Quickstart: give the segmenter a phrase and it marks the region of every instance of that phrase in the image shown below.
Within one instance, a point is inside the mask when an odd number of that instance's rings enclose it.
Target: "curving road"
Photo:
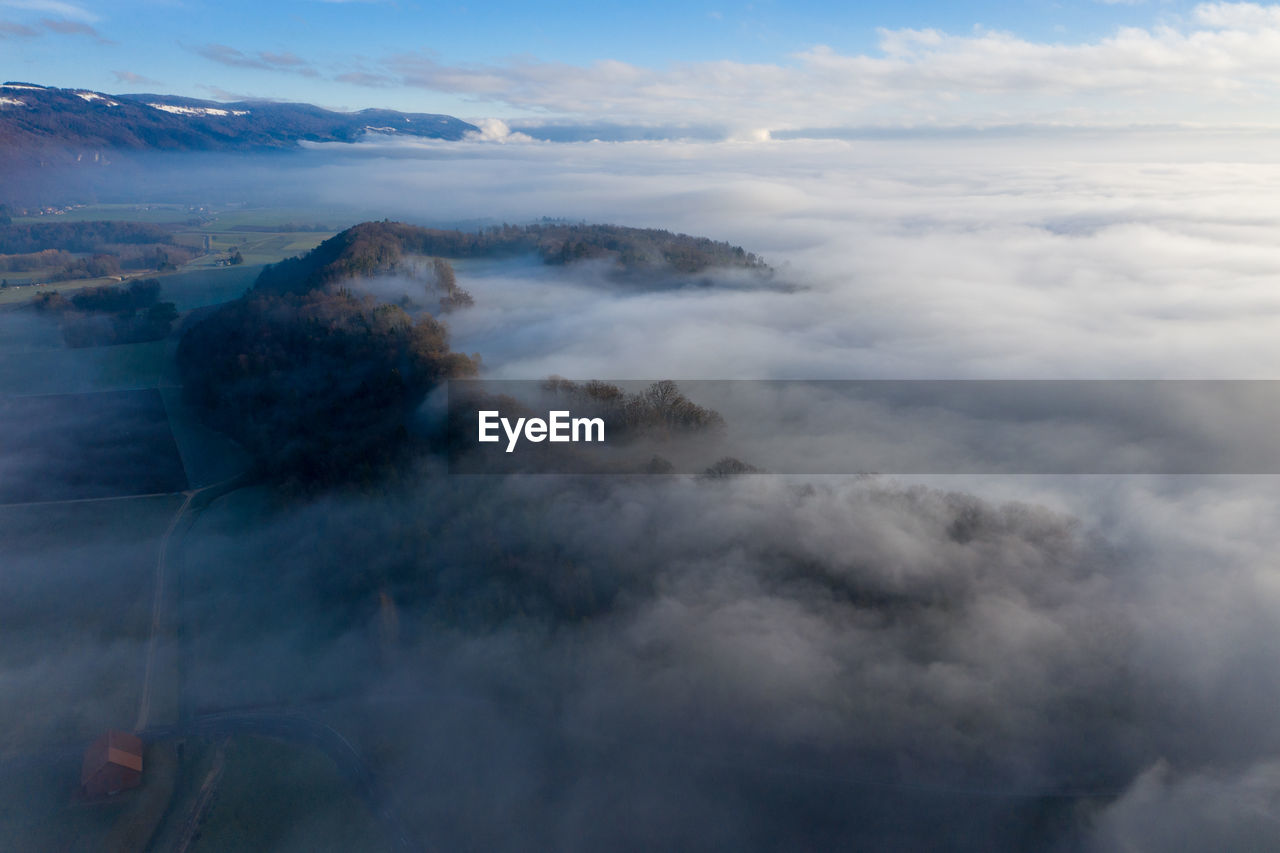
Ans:
[[[135,733],[147,743],[178,737],[221,737],[242,734],[260,735],[320,749],[333,760],[344,780],[353,787],[381,823],[397,850],[426,851],[425,847],[417,842],[355,747],[336,730],[324,723],[286,711],[220,712],[197,715],[176,724],[151,725],[152,688],[167,603],[166,587],[171,554],[177,553],[183,537],[193,524],[200,511],[219,498],[249,483],[252,477],[247,472],[216,484],[184,492],[186,499],[176,512],[161,540],[156,564],[150,633]]]

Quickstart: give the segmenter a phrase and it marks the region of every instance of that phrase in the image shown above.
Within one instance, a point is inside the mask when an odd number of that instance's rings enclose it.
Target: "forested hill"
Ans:
[[[454,259],[512,257],[535,254],[546,264],[567,264],[590,259],[610,261],[619,273],[698,274],[714,268],[737,268],[767,276],[773,271],[758,256],[727,243],[660,230],[606,225],[539,224],[524,226],[505,225],[474,232],[432,229],[394,221],[360,223],[330,238],[307,255],[281,262],[264,270],[255,286],[260,292],[297,293],[324,287],[347,278],[395,271],[409,256],[429,256]]]
[[[675,273],[698,273],[727,266],[767,276],[770,268],[755,256],[729,244],[662,231],[609,226],[547,224],[497,227],[475,233],[441,230],[387,221],[361,223],[334,236],[307,254],[264,269],[250,292],[188,324],[176,352],[186,398],[211,426],[229,433],[256,456],[261,473],[310,491],[338,484],[371,483],[396,467],[417,444],[415,428],[418,407],[432,387],[448,378],[475,375],[480,358],[451,351],[447,327],[420,304],[381,304],[357,279],[387,274],[421,283],[421,293],[439,297],[439,312],[467,307],[472,298],[457,286],[448,258],[502,257],[535,254],[548,264],[566,264],[592,257],[643,280],[670,281]],[[593,406],[626,405],[631,415],[650,411],[643,404],[624,401],[602,384],[576,389],[562,383],[560,391],[587,394]],[[672,404],[703,427],[717,419],[665,393],[663,417],[670,418]]]

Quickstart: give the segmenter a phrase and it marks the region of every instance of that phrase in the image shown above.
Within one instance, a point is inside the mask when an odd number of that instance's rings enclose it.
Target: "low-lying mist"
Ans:
[[[304,708],[342,730],[362,752],[414,832],[432,849],[1075,850],[1271,849],[1279,842],[1280,734],[1271,718],[1280,696],[1278,483],[1274,477],[928,477],[850,476],[461,477],[426,455],[389,485],[367,484],[299,499],[260,486],[228,493],[202,511],[182,543],[183,709]],[[700,283],[637,288],[611,279],[605,265],[547,266],[532,259],[454,261],[458,283],[476,303],[444,315],[454,351],[480,354],[484,378],[662,379],[1273,378],[1280,351],[1276,334],[1280,165],[1259,139],[1170,131],[1086,136],[745,143],[379,144],[308,150],[278,174],[247,159],[243,184],[224,174],[219,201],[287,197],[328,223],[387,217],[436,225],[559,218],[671,229],[742,245],[774,265],[779,287],[755,287],[727,273]],[[9,549],[15,599],[50,602],[72,574],[118,563],[119,542],[87,538],[82,549],[37,538]],[[44,626],[28,621],[4,634],[41,666],[46,706],[87,692],[85,670],[113,665],[92,639],[42,644]],[[133,196],[217,184],[197,163],[198,179],[159,164]],[[362,284],[389,302],[415,295],[413,280]],[[0,682],[17,688],[31,679],[31,664],[3,657]],[[1180,412],[1188,425],[1218,416],[1209,406]],[[1050,456],[1067,432],[1036,433]],[[11,366],[31,353],[14,345],[2,355]],[[25,328],[22,314],[4,314],[5,330]]]
[[[439,849],[647,847],[819,849],[846,844],[915,849],[1108,849],[1152,838],[1148,823],[1173,808],[1184,831],[1264,846],[1274,830],[1251,804],[1270,795],[1277,738],[1269,713],[1280,695],[1280,671],[1266,651],[1280,638],[1268,553],[1280,544],[1264,523],[1280,506],[1274,480],[1169,479],[1037,482],[1048,502],[988,501],[965,492],[877,478],[460,478],[427,469],[419,488],[384,499],[333,498],[228,525],[193,555],[190,622],[208,648],[190,678],[192,705],[207,708],[346,701],[379,726],[361,745],[389,754],[381,768],[412,823]],[[395,602],[394,641],[388,639],[384,596]]]
[[[452,321],[460,346],[469,350],[470,323],[486,323],[494,311],[521,333],[505,348],[486,338],[488,364],[506,378],[539,378],[550,370],[567,376],[719,378],[1272,378],[1277,354],[1269,322],[1280,308],[1269,284],[1280,264],[1271,236],[1280,218],[1274,192],[1280,173],[1262,141],[1248,133],[1149,132],[847,142],[802,140],[766,143],[369,144],[319,170],[309,184],[323,204],[355,204],[414,221],[526,221],[544,216],[670,229],[729,241],[762,255],[797,293],[680,291],[629,295],[565,284],[533,294],[510,270],[482,270],[463,284],[477,296],[477,312]]]

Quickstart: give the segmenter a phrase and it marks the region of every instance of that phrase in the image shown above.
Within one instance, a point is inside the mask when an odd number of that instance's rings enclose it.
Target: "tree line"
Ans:
[[[51,249],[77,253],[90,253],[101,250],[114,244],[173,244],[172,234],[165,228],[157,224],[122,221],[67,221],[46,223],[12,224],[0,226],[0,254],[29,254]]]
[[[169,334],[178,315],[173,302],[160,302],[160,281],[152,279],[131,282],[126,286],[114,286],[87,288],[76,291],[69,297],[59,292],[40,293],[33,302],[36,311],[57,318],[65,343],[74,348],[144,342],[162,339]]]

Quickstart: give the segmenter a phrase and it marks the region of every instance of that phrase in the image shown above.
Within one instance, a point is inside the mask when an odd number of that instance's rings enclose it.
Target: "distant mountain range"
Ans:
[[[108,94],[80,89],[63,89],[9,81],[0,86],[0,157],[12,164],[20,160],[31,165],[97,161],[112,151],[255,151],[289,149],[303,141],[326,142],[355,142],[370,133],[454,140],[478,128],[451,116],[368,109],[351,113],[332,111],[308,104],[253,101],[227,103],[156,94]]]

